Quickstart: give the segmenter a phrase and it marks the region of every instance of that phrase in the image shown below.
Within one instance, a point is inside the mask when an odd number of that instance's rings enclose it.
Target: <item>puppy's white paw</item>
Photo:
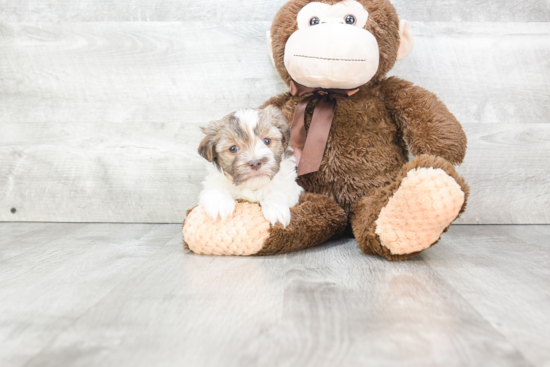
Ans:
[[[222,194],[212,192],[201,197],[201,202],[206,212],[212,219],[217,220],[218,216],[223,221],[233,213],[235,209],[235,200],[230,196]]]
[[[290,209],[287,204],[283,200],[279,201],[273,201],[265,201],[261,203],[262,211],[265,218],[273,225],[279,222],[285,227],[290,224],[291,216]]]

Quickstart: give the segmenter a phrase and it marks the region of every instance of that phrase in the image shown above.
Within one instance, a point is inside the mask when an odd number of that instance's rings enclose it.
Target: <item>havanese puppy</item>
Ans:
[[[264,217],[273,225],[279,222],[286,227],[291,219],[290,208],[297,204],[303,190],[296,182],[297,177],[295,160],[292,149],[289,145],[290,129],[288,122],[277,107],[269,106],[264,109],[244,109],[230,114],[221,120],[212,122],[206,127],[202,129],[206,136],[202,141],[199,148],[199,154],[211,163],[208,167],[208,174],[204,182],[199,202],[211,218],[224,220],[234,212],[236,199],[240,199],[260,204]]]

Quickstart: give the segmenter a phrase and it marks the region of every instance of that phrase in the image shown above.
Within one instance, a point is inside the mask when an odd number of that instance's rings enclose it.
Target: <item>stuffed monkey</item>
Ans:
[[[382,256],[390,260],[406,260],[436,244],[452,222],[465,210],[469,188],[453,167],[463,161],[466,148],[466,137],[458,121],[434,94],[399,78],[385,76],[396,62],[408,55],[413,46],[413,39],[408,22],[399,19],[390,0],[291,0],[278,11],[268,35],[268,46],[274,65],[291,91],[272,98],[262,106],[274,105],[280,109],[291,124],[291,142],[297,160],[299,183],[307,192],[292,210],[291,224],[285,228],[279,224],[271,226],[263,219],[258,204],[240,203],[232,216],[222,223],[212,221],[199,206],[190,211],[184,226],[184,240],[186,247],[197,253],[224,255],[265,255],[289,252],[317,245],[350,229],[364,253]],[[408,150],[416,157],[409,162]]]

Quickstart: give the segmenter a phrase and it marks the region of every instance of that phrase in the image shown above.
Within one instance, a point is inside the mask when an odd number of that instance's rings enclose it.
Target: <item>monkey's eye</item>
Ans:
[[[264,139],[263,140],[264,144],[268,146],[271,144],[271,139],[267,138],[266,138]]]
[[[318,17],[314,17],[310,19],[310,24],[311,26],[318,25],[320,23],[320,19]]]
[[[345,18],[345,20],[346,24],[351,25],[355,25],[356,21],[356,18],[352,15],[347,15]]]
[[[230,153],[234,154],[238,152],[239,148],[239,147],[235,145],[236,146],[231,146],[229,149]]]

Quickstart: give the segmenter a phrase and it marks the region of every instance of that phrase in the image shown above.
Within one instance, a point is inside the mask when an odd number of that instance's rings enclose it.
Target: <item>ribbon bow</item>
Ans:
[[[313,88],[307,87],[291,80],[290,87],[290,91],[293,96],[301,97],[307,94],[313,94],[299,102],[296,108],[291,128],[291,145],[294,151],[298,168],[298,176],[318,171],[323,157],[334,115],[336,104],[336,98],[347,98],[357,93],[360,89],[345,90],[347,89],[331,89]],[[321,98],[315,107],[309,131],[306,135],[305,122],[305,112],[309,102],[317,97]]]

